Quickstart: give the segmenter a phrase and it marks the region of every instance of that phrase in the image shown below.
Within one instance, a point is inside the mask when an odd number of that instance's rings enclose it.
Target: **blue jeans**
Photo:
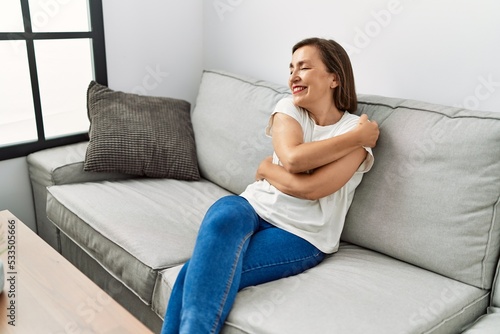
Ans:
[[[228,196],[220,199],[208,210],[201,225],[192,257],[182,268],[175,283],[169,302],[161,334],[192,333],[196,334],[209,333],[219,333],[231,309],[238,291],[246,287],[263,283],[300,273],[320,263],[325,255],[311,244],[303,239],[270,224],[259,217],[251,205],[241,196]]]

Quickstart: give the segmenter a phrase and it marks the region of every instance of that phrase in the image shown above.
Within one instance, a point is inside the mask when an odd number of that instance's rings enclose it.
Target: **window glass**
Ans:
[[[32,29],[33,32],[65,32],[90,31],[90,26],[88,4],[88,0],[29,0]]]
[[[29,69],[25,42],[14,41],[0,41],[0,80],[0,146],[5,146],[14,143],[23,143],[37,140],[37,134]]]
[[[107,82],[102,15],[102,0],[0,0],[0,161],[23,156],[41,149],[88,140],[89,123],[86,108],[86,92],[90,81],[95,78],[105,85]]]
[[[91,43],[90,39],[66,39],[62,40],[35,40],[35,49],[41,102],[45,135],[47,139],[70,134],[88,132],[89,124],[86,108],[86,93],[88,85],[94,76],[93,72]]]
[[[23,20],[22,19],[21,5],[19,0],[0,0],[0,32],[24,32]]]

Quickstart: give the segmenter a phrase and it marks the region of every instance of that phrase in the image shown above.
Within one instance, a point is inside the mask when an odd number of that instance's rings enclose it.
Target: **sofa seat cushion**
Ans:
[[[169,179],[132,179],[112,182],[104,181],[48,187],[47,213],[49,218],[59,229],[146,303],[150,304],[158,270],[174,266],[184,262],[190,257],[201,221],[210,204],[229,192],[205,180],[192,182]]]
[[[372,251],[351,244],[343,243],[337,253],[328,257],[319,265],[299,275],[244,289],[238,295],[233,308],[227,320],[223,333],[285,333],[289,334],[318,333],[382,334],[419,333],[458,333],[466,325],[485,312],[489,299],[489,292],[442,276]],[[163,317],[169,295],[180,266],[163,270],[158,278],[160,294],[155,293],[153,304],[162,307],[155,311]]]

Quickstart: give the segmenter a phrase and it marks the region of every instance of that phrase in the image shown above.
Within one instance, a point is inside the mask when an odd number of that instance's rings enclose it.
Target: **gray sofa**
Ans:
[[[395,98],[360,95],[358,113],[365,113],[380,124],[381,134],[374,152],[375,164],[358,188],[346,221],[340,249],[315,268],[296,276],[245,289],[240,292],[224,328],[223,333],[398,333],[500,333],[499,255],[500,251],[500,113],[472,111]],[[258,163],[272,152],[271,142],[263,132],[275,103],[289,93],[288,87],[220,71],[204,71],[196,103],[191,113],[199,168],[202,178],[198,181],[137,177],[115,173],[95,173],[83,171],[87,142],[37,152],[27,156],[36,207],[38,231],[42,237],[155,332],[159,331],[171,289],[181,265],[190,257],[199,225],[206,210],[217,198],[232,193],[239,193],[253,180]]]

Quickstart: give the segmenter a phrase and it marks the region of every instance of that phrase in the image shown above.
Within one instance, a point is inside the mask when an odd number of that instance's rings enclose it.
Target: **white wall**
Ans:
[[[205,0],[204,5],[204,67],[223,69],[285,84],[287,80],[291,49],[294,43],[304,38],[314,36],[332,38],[343,44],[350,54],[354,69],[358,93],[374,94],[415,99],[447,105],[461,105],[470,109],[500,111],[500,2],[496,0],[338,0],[334,1],[316,0]]]
[[[34,204],[33,205],[32,196],[31,185],[29,180],[27,163],[25,158],[18,158],[0,162],[0,210],[8,210],[25,224],[34,230],[36,228]]]
[[[166,96],[184,99],[193,104],[196,97],[202,70],[203,48],[202,28],[203,18],[202,12],[203,8],[201,0],[176,1],[172,0],[105,0],[103,4],[105,35],[109,87],[113,89],[153,96]]]

